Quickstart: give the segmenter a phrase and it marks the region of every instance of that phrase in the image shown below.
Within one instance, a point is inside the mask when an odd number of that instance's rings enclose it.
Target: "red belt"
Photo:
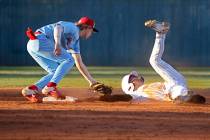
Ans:
[[[42,33],[40,31],[36,32],[33,32],[31,28],[29,26],[26,32],[27,37],[31,40],[34,40],[38,38],[34,35],[38,35]]]

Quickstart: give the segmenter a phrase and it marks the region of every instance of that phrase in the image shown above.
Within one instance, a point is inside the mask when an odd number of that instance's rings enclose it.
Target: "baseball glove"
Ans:
[[[106,95],[110,95],[112,92],[112,87],[108,86],[98,82],[95,83],[90,86],[90,89],[94,91],[95,92],[96,92]]]

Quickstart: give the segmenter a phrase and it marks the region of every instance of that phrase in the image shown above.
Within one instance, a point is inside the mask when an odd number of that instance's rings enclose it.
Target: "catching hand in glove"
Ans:
[[[110,86],[108,86],[98,82],[95,83],[90,86],[90,89],[94,91],[95,92],[96,92],[106,95],[110,95],[112,92],[112,87]]]

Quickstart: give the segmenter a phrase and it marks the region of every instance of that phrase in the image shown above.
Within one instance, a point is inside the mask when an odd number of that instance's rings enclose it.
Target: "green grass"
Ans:
[[[159,81],[164,81],[155,72],[152,68],[142,67],[143,68],[137,67],[88,67],[89,72],[90,72],[95,79],[108,85],[110,85],[116,88],[120,88],[121,80],[122,76],[126,74],[133,70],[135,70],[141,73],[145,78],[147,83]],[[45,70],[44,72],[40,67],[1,67],[0,70],[0,88],[6,88],[23,87],[31,84],[35,82],[40,79],[40,78],[46,74]],[[192,88],[209,88],[210,86],[210,68],[178,68],[178,69],[186,78],[188,82],[189,87]],[[88,87],[88,84],[80,74],[76,68],[73,68],[68,75],[66,75],[59,85],[61,87]]]

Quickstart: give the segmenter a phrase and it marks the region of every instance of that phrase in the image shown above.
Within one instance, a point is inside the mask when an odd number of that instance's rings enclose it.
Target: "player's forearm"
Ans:
[[[81,74],[82,74],[84,78],[88,81],[90,85],[96,82],[94,78],[93,80],[93,77],[92,77],[87,69],[87,67],[82,63],[78,64],[76,64],[76,66]]]
[[[56,45],[54,46],[57,47],[60,45],[61,45],[61,38],[63,31],[63,27],[60,25],[56,25],[54,29],[54,36],[55,44],[58,44]]]

